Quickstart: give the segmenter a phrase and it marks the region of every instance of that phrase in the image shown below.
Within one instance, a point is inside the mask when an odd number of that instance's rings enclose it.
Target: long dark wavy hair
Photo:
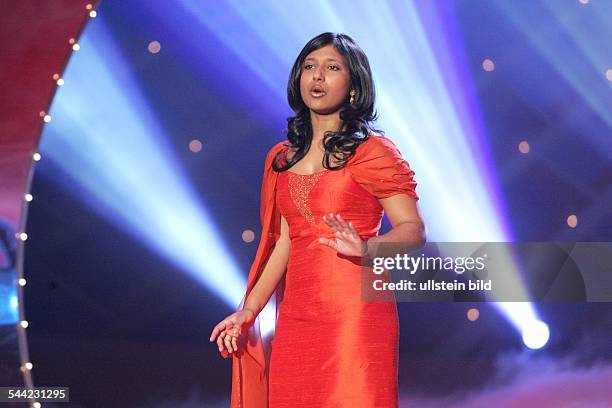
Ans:
[[[341,129],[326,132],[323,141],[325,150],[323,164],[325,168],[333,170],[342,168],[353,155],[358,146],[365,141],[372,132],[383,134],[380,130],[373,128],[372,123],[377,119],[377,114],[374,109],[375,99],[375,90],[370,67],[367,57],[363,51],[350,36],[340,33],[325,32],[319,35],[309,41],[301,51],[293,65],[288,82],[287,91],[289,104],[296,115],[288,118],[287,138],[294,153],[292,157],[288,160],[288,150],[284,149],[277,153],[273,161],[273,170],[278,171],[284,171],[289,169],[306,155],[311,145],[313,135],[309,109],[305,104],[301,96],[300,87],[300,82],[304,61],[310,53],[331,44],[345,58],[350,74],[350,88],[356,91],[354,103],[349,105],[349,99],[347,94],[346,103],[340,110]],[[338,164],[332,168],[330,161],[332,154]]]

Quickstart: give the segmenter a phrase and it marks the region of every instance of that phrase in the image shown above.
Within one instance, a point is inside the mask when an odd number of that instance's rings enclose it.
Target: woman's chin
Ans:
[[[314,113],[318,115],[330,115],[338,113],[342,107],[342,105],[331,105],[325,104],[326,105],[315,103],[306,103],[306,106],[310,109],[311,113]]]

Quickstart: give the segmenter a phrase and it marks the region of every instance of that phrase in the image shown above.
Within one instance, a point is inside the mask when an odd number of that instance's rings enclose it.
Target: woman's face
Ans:
[[[341,54],[337,51],[333,45],[328,45],[308,54],[303,64],[300,79],[300,90],[302,99],[307,107],[312,111],[319,114],[329,114],[337,112],[348,100],[349,96],[350,78],[350,74],[345,61]]]

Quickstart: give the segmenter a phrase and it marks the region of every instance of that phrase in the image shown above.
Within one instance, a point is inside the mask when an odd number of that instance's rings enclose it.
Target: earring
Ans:
[[[354,104],[355,100],[356,91],[353,89],[352,89],[349,94],[350,96],[349,104],[352,105]]]

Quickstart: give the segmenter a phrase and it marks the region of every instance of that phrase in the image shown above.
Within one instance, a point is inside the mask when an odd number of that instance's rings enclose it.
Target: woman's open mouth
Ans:
[[[314,98],[320,98],[324,96],[325,96],[326,93],[323,86],[319,84],[313,84],[311,88],[309,94]]]
[[[326,94],[324,91],[316,89],[314,89],[310,91],[310,95],[315,98],[320,98],[326,95]]]

